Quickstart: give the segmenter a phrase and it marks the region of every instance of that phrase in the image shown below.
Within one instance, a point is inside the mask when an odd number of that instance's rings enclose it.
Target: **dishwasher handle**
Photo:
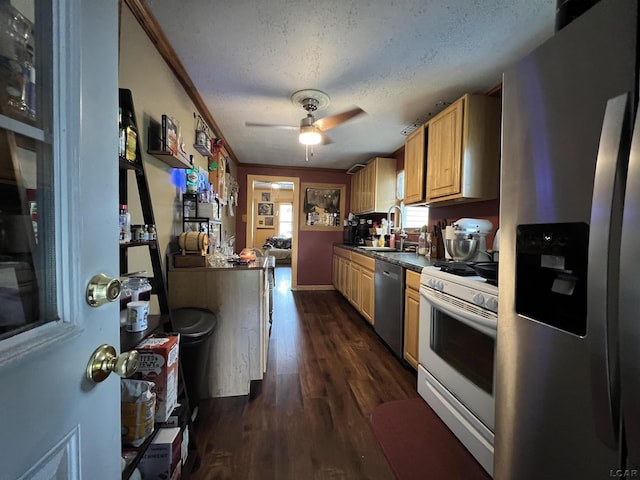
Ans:
[[[387,270],[383,270],[382,269],[381,274],[390,279],[396,281],[400,280],[400,275],[396,274],[398,273],[391,272]]]

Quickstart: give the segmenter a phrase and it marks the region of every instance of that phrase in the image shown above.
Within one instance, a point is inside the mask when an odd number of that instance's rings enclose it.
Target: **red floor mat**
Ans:
[[[387,402],[376,407],[371,416],[372,429],[395,475],[398,480],[490,480],[491,478],[427,404],[422,398]]]

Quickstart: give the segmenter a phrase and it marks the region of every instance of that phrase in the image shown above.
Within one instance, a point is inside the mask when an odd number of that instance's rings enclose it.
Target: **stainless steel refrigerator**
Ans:
[[[496,416],[494,478],[503,480],[640,478],[640,119],[636,118],[638,95],[638,9],[637,0],[602,0],[504,73],[503,84],[503,119],[500,222],[499,307],[496,378]]]

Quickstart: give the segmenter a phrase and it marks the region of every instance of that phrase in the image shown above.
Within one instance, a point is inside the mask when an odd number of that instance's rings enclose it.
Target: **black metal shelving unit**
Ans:
[[[153,333],[165,333],[174,331],[168,300],[166,284],[166,276],[162,266],[161,255],[157,239],[152,240],[136,241],[120,244],[120,275],[128,273],[128,252],[133,248],[147,248],[152,266],[153,275],[148,278],[152,286],[151,294],[156,295],[160,311],[160,315],[149,315],[148,328],[143,332],[127,332],[125,328],[121,328],[120,342],[121,352],[131,350],[144,339]],[[128,204],[128,179],[130,170],[134,172],[143,218],[145,224],[156,224],[153,211],[149,187],[138,141],[136,147],[136,161],[119,160],[119,196],[120,204]],[[190,451],[187,461],[183,468],[181,478],[187,480],[191,471],[200,464],[196,445],[190,405],[181,364],[179,366],[178,402],[181,406],[182,417],[181,425],[188,426]],[[128,479],[134,471],[158,430],[157,426],[153,432],[137,450],[137,456],[128,463],[122,474],[122,480]],[[120,107],[130,111],[137,129],[135,110],[131,91],[127,89],[119,89],[119,101]],[[182,165],[176,168],[189,168]]]

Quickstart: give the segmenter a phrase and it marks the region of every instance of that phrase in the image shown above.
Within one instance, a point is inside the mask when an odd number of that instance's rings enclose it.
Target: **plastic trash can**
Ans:
[[[174,330],[180,333],[180,347],[179,354],[188,396],[192,408],[196,406],[201,399],[209,397],[208,388],[210,374],[211,375],[209,358],[213,343],[213,335],[218,321],[216,315],[209,310],[200,308],[181,308],[172,310],[172,321]]]

